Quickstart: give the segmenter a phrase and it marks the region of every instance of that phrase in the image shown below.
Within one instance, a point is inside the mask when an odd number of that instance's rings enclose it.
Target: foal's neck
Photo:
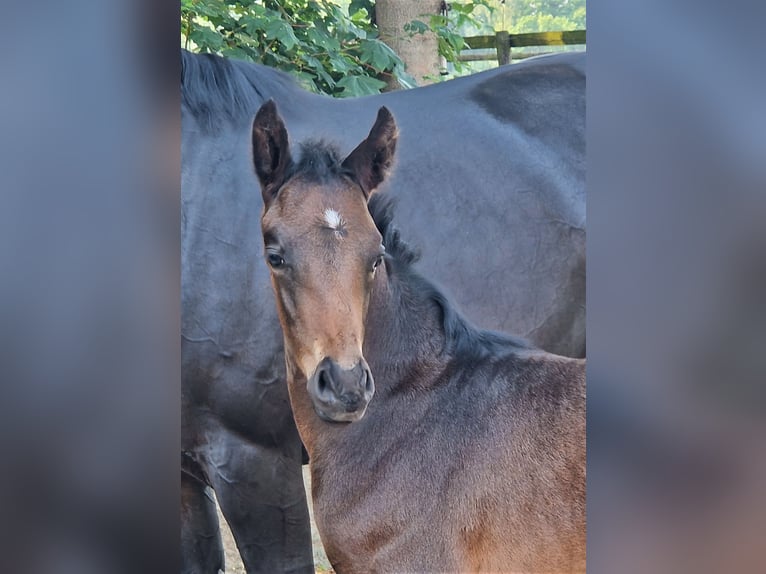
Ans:
[[[408,270],[398,271],[394,263],[377,277],[372,292],[365,327],[364,353],[374,377],[378,399],[392,392],[425,390],[432,384],[442,370],[447,360],[444,351],[446,339],[441,308],[430,295],[430,286],[423,280]]]

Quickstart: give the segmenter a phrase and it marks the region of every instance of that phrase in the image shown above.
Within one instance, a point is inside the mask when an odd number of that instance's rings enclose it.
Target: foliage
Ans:
[[[494,0],[493,4],[496,6],[493,22],[497,29],[505,29],[512,33],[541,32],[545,31],[586,29],[586,0]]]
[[[586,29],[586,0],[477,0],[473,2],[449,2],[451,9],[446,20],[442,17],[432,18],[426,29],[431,29],[444,38],[448,45],[461,45],[449,35],[455,35],[463,37],[492,34],[496,31],[502,30],[517,33]],[[455,62],[456,54],[448,48],[442,54],[451,62]],[[422,22],[415,25],[419,32],[424,26]],[[446,27],[450,32],[441,29]]]
[[[510,28],[511,33],[522,33],[533,32],[584,29],[584,26],[580,27],[571,20],[564,16],[555,16],[548,14],[529,14],[518,18]]]
[[[429,31],[435,34],[438,40],[438,47],[439,55],[454,66],[455,70],[459,72],[463,71],[463,66],[459,59],[460,52],[464,49],[465,44],[461,30],[465,29],[480,30],[487,28],[486,23],[477,18],[478,8],[482,7],[491,12],[493,8],[489,0],[476,0],[472,2],[462,3],[453,2],[449,4],[449,9],[446,14],[430,15],[428,23],[419,20],[415,20],[405,25],[405,31],[412,35],[425,33]],[[490,34],[491,30],[485,31]]]
[[[468,36],[493,34],[497,30],[505,30],[514,33],[586,29],[586,11],[585,0],[476,0],[467,2],[450,2],[448,14],[430,15],[427,22],[415,20],[405,26],[405,30],[412,35],[432,31],[438,38],[439,53],[458,74],[470,71],[474,66],[460,62],[459,57],[461,50],[465,49],[464,37]],[[370,4],[369,0],[355,0],[355,1]]]
[[[586,24],[585,19],[585,12],[586,4],[585,0],[507,0],[512,12],[515,23],[525,20],[529,21],[533,18],[543,17],[542,22],[558,22],[565,21],[574,26],[563,29],[584,29]],[[546,31],[544,30],[527,30],[531,31]]]
[[[214,53],[257,62],[291,72],[311,90],[341,97],[377,94],[386,86],[383,78],[393,76],[406,88],[416,83],[404,70],[404,65],[398,56],[381,40],[370,21],[371,1],[354,0],[345,8],[329,0],[244,0],[240,1],[212,0],[181,0],[182,44],[193,51]]]
[[[586,9],[585,0],[488,0],[481,2],[451,3],[452,8],[447,26],[451,33],[462,38],[471,36],[492,35],[496,31],[504,30],[514,34],[532,32],[577,30],[586,28]],[[448,62],[448,75],[441,77],[448,80],[453,71],[459,74],[471,73],[496,66],[496,62],[486,61],[458,62],[459,49],[445,55]],[[551,51],[551,47],[530,47],[523,50],[527,53]],[[582,46],[556,46],[554,51],[581,50]]]
[[[300,79],[307,89],[340,97],[378,94],[386,85],[384,80],[393,77],[404,87],[413,87],[416,81],[405,72],[403,62],[379,37],[374,22],[374,0],[181,0],[182,45],[194,51],[215,53],[264,64],[288,71]],[[512,33],[586,29],[586,0],[474,0],[449,2],[449,12],[410,22],[404,29],[411,35],[432,31],[437,37],[439,53],[457,74],[467,73],[477,69],[477,63],[460,63],[459,54],[465,47],[464,36],[493,34],[495,30],[507,30]]]

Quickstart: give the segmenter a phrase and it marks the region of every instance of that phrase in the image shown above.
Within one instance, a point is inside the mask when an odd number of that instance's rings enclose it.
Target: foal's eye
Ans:
[[[269,264],[272,268],[278,268],[282,267],[285,263],[284,257],[274,253],[269,253],[267,256],[267,260]]]
[[[385,255],[379,255],[375,260],[373,264],[372,270],[373,272],[379,267],[382,262],[383,264],[384,256]]]

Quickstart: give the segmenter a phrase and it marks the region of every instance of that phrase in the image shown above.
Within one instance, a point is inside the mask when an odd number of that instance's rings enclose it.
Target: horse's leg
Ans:
[[[220,534],[218,518],[215,504],[211,490],[199,480],[182,472],[181,480],[181,574],[218,574],[219,570],[224,572],[224,553]]]
[[[264,448],[245,441],[241,437],[230,434],[210,451],[207,471],[216,493],[222,511],[231,529],[248,574],[262,573],[300,572],[314,573],[309,515],[302,476],[302,447],[295,431],[295,436],[283,441],[279,447]]]

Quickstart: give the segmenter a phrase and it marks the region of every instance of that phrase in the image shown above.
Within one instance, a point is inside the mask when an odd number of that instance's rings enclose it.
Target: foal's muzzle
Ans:
[[[351,369],[344,369],[331,359],[327,357],[322,360],[309,380],[307,386],[315,410],[322,419],[333,422],[352,422],[361,419],[374,393],[374,383],[372,375],[366,362],[363,358]]]

